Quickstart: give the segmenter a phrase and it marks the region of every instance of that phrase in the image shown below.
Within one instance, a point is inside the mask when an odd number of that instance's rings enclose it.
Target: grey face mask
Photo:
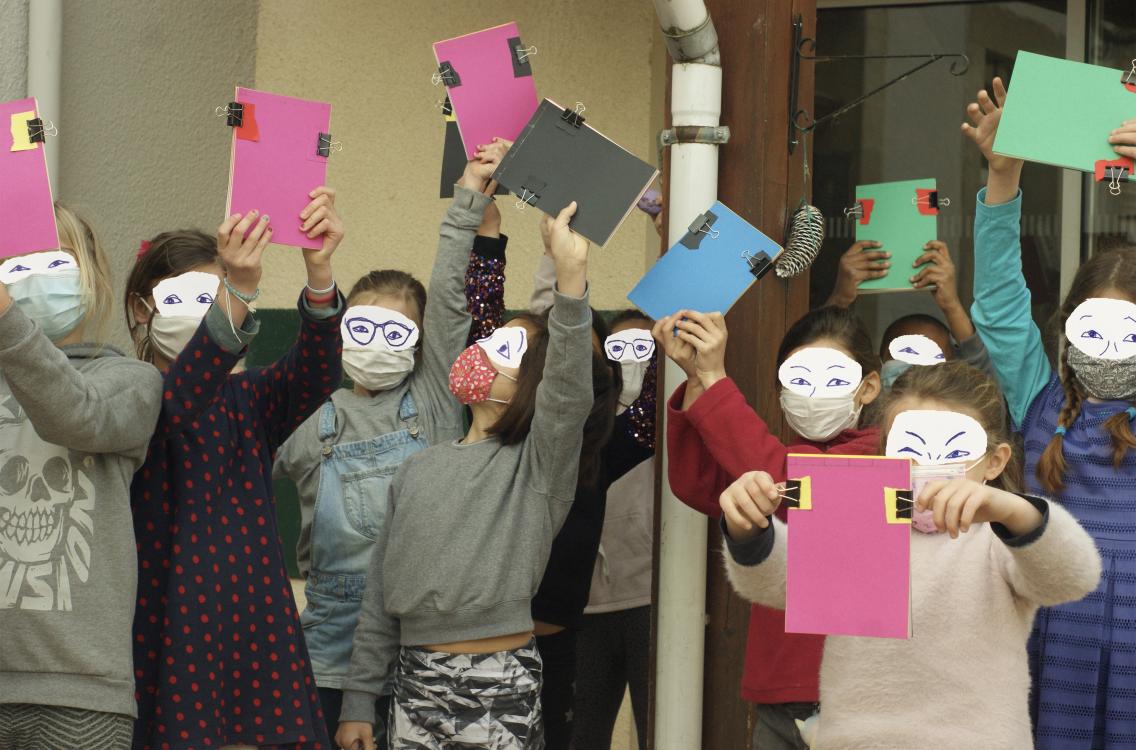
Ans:
[[[1120,360],[1099,358],[1088,355],[1070,345],[1068,352],[1068,364],[1089,395],[1100,400],[1129,400],[1136,396],[1136,357]]]

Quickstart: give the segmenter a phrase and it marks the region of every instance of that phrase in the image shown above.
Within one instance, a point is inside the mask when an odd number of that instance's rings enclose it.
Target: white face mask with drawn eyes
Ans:
[[[982,460],[988,450],[988,436],[983,427],[971,416],[955,412],[934,410],[907,410],[896,415],[887,437],[885,456],[911,459],[915,463],[911,472],[913,500],[917,500],[924,487],[932,481],[953,479],[966,476],[967,472]],[[914,529],[923,533],[937,533],[932,510],[918,511],[913,509],[912,520]]]
[[[222,280],[216,274],[204,272],[188,272],[160,281],[153,289],[154,305],[150,322],[150,340],[159,353],[171,361],[175,360],[188,345],[214,301]]]
[[[527,349],[527,330],[522,326],[503,326],[496,329],[491,335],[476,342],[483,350],[491,362],[499,367],[512,368],[518,368]]]
[[[889,343],[889,351],[893,359],[912,365],[929,366],[943,363],[946,358],[944,353],[937,343],[925,336],[916,334],[898,336]]]
[[[87,311],[86,297],[83,293],[80,271],[76,259],[67,252],[59,250],[9,258],[0,263],[0,282],[6,286],[13,301],[22,312],[37,323],[49,339],[56,342],[66,337],[82,323]]]
[[[621,365],[622,387],[618,402],[617,415],[626,410],[640,396],[645,377],[655,351],[655,343],[650,331],[637,328],[631,328],[610,335],[605,339],[604,346],[605,353],[608,359]]]
[[[415,351],[420,335],[419,327],[410,319],[398,311],[383,307],[361,305],[348,308],[341,323],[341,332],[343,343],[343,367],[352,381],[369,391],[376,392],[388,390],[404,381],[415,365]]]
[[[1136,394],[1136,304],[1123,300],[1108,298],[1090,298],[1078,305],[1066,322],[1065,330],[1070,348],[1067,352],[1068,363],[1081,383],[1092,397],[1102,400],[1129,400]]]
[[[801,437],[814,442],[826,442],[857,424],[862,407],[856,404],[856,395],[863,381],[862,368],[857,362],[838,350],[825,347],[809,347],[796,352],[786,359],[779,369],[779,378],[783,387],[780,396],[782,410],[791,428]]]

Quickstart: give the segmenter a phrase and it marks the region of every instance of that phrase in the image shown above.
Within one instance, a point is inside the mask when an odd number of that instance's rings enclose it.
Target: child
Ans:
[[[134,624],[134,662],[140,713],[134,736],[134,748],[183,748],[242,744],[306,750],[329,744],[277,532],[270,468],[277,447],[326,400],[341,381],[339,319],[344,305],[332,277],[331,258],[344,235],[334,205],[335,191],[320,187],[299,217],[276,217],[285,221],[299,221],[309,237],[323,237],[322,249],[303,251],[308,281],[299,301],[300,333],[291,350],[268,368],[245,371],[239,365],[259,325],[250,310],[259,293],[262,255],[273,234],[268,218],[253,211],[225,219],[215,240],[200,232],[167,232],[154,237],[131,271],[125,294],[126,315],[141,358],[155,363],[165,376],[164,406],[146,461],[132,484],[132,507],[138,540],[139,592]]]
[[[904,455],[900,422],[915,410],[916,420],[934,419],[978,423],[977,445],[964,460],[965,476],[929,482],[916,497],[915,513],[933,518],[933,533],[911,533],[911,613],[914,635],[908,640],[838,636],[827,637],[821,674],[821,710],[816,745],[825,750],[848,748],[1025,748],[1031,746],[1028,705],[1029,683],[1025,646],[1037,606],[1077,600],[1095,587],[1100,575],[1100,558],[1091,539],[1066,510],[1037,497],[1014,494],[1000,479],[1012,457],[1001,394],[991,378],[960,362],[910,369],[896,383],[887,403],[883,425],[889,432],[888,455]],[[747,599],[777,608],[785,605],[787,542],[793,528],[770,516],[780,507],[781,491],[767,472],[744,473],[721,495],[727,571],[735,590]]]
[[[584,423],[594,403],[590,376],[590,318],[586,282],[587,242],[567,229],[577,204],[572,203],[557,217],[552,232],[552,252],[557,263],[558,293],[546,327],[538,316],[521,315],[493,334],[496,339],[469,347],[459,356],[450,372],[450,390],[472,410],[473,422],[464,440],[437,445],[407,459],[393,477],[386,523],[379,533],[355,638],[337,742],[344,749],[360,742],[366,750],[373,748],[374,705],[386,681],[394,674],[389,746],[394,750],[451,743],[469,747],[520,748],[541,747],[540,660],[532,640],[531,603],[549,555],[549,547],[570,508],[575,491]]]
[[[924,266],[909,279],[916,289],[929,289],[934,300],[946,319],[947,325],[932,316],[921,314],[906,315],[892,322],[885,331],[881,340],[880,355],[882,363],[881,378],[884,388],[889,388],[911,363],[892,357],[890,346],[895,338],[906,335],[919,335],[931,340],[939,349],[945,362],[957,357],[989,374],[993,372],[989,356],[958,295],[956,270],[948,247],[942,241],[931,241],[925,245],[923,254],[914,261],[914,267]],[[890,267],[890,253],[869,249],[879,247],[879,243],[864,241],[853,244],[840,259],[836,283],[826,304],[848,308],[856,301],[860,282],[865,280],[884,277]]]
[[[129,636],[137,576],[129,509],[129,480],[143,460],[161,402],[161,376],[151,365],[128,359],[104,342],[103,332],[110,310],[111,279],[107,259],[90,226],[65,207],[56,205],[61,250],[5,259],[0,265],[0,640],[0,748],[96,747],[119,750],[129,748],[135,708]]]
[[[297,554],[308,600],[301,621],[330,737],[335,737],[350,660],[351,645],[375,539],[385,522],[386,495],[395,470],[409,456],[433,444],[455,440],[463,434],[463,409],[447,388],[450,366],[465,347],[470,321],[464,290],[464,275],[479,222],[491,222],[483,231],[495,234],[499,216],[482,194],[506,146],[501,141],[481,150],[469,164],[455,189],[455,197],[442,223],[429,296],[420,282],[402,271],[374,271],[357,282],[349,295],[343,324],[344,366],[354,383],[354,390],[338,390],[281,448],[273,473],[296,481],[304,517]],[[376,737],[381,740],[383,708],[378,707]]]
[[[1136,250],[1128,248],[1095,255],[1078,269],[1059,313],[1066,337],[1056,372],[1050,365],[1030,312],[1030,293],[1024,281],[1020,259],[1021,161],[992,152],[1005,91],[1000,79],[994,79],[995,102],[984,90],[967,110],[971,123],[962,127],[986,157],[989,166],[988,187],[979,193],[975,226],[974,322],[992,355],[1013,419],[1024,438],[1027,488],[1050,494],[1092,534],[1104,560],[1104,575],[1098,590],[1081,602],[1039,611],[1031,646],[1036,747],[1136,747],[1136,490],[1136,441],[1131,426],[1136,414],[1136,362],[1130,348],[1136,340]],[[1123,126],[1110,140],[1124,157],[1136,154],[1136,134],[1131,124]],[[1090,315],[1120,308],[1116,319],[1093,319]],[[1107,358],[1095,345],[1108,344]]]
[[[655,323],[637,310],[629,309],[615,315],[605,351],[617,360],[622,383],[614,435],[628,446],[620,452],[626,463],[639,462],[607,488],[602,534],[593,568],[588,598],[577,636],[572,732],[573,748],[610,748],[613,730],[626,691],[630,691],[640,750],[644,750],[647,742],[648,687],[651,620],[653,530],[655,474],[656,371],[657,365],[653,342],[643,340]]]
[[[880,393],[880,361],[863,322],[846,309],[831,306],[809,312],[789,329],[782,340],[777,358],[778,366],[821,347],[859,366],[863,376],[859,385],[830,398],[811,398],[784,388],[781,393],[782,410],[791,428],[803,439],[790,446],[784,445],[754,411],[723,368],[727,331],[722,315],[683,311],[655,323],[654,336],[667,353],[684,371],[689,379],[675,391],[668,405],[669,484],[677,497],[694,509],[713,517],[719,516],[718,496],[735,478],[758,467],[780,480],[784,480],[788,453],[875,454],[879,440],[875,426],[860,426],[862,410],[872,404]],[[742,696],[759,705],[753,747],[797,749],[802,744],[794,719],[807,719],[816,709],[822,636],[784,633],[784,614],[779,611],[754,605],[750,619]]]

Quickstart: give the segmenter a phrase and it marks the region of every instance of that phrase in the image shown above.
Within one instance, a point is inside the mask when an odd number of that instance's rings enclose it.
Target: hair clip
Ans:
[[[1066,428],[1063,426],[1059,426],[1055,429],[1054,434],[1060,436],[1066,436]]]
[[[145,239],[140,242],[138,251],[136,255],[136,259],[139,259],[149,251],[152,245],[150,241]]]
[[[1125,412],[1127,415],[1130,421],[1136,420],[1136,407],[1128,407]]]

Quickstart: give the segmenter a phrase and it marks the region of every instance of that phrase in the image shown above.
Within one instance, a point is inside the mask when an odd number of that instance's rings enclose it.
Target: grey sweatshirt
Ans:
[[[523,632],[533,627],[530,609],[549,556],[551,543],[564,521],[574,499],[584,424],[593,401],[591,378],[591,313],[586,295],[578,299],[556,294],[549,320],[549,339],[543,378],[537,390],[531,430],[524,442],[506,447],[495,437],[468,444],[456,442],[435,446],[409,458],[396,473],[391,486],[388,517],[374,552],[359,624],[355,634],[350,676],[346,684],[341,721],[374,721],[374,703],[390,673],[399,647],[472,640]]]
[[[0,703],[27,703],[68,707],[135,716],[131,631],[135,603],[137,563],[129,494],[132,475],[142,462],[158,418],[163,379],[153,366],[125,357],[113,349],[84,344],[58,348],[15,305],[0,317]]]
[[[421,360],[406,380],[395,388],[370,396],[361,396],[349,390],[340,390],[331,396],[336,408],[336,444],[369,439],[403,429],[398,415],[400,402],[409,389],[414,400],[425,439],[430,445],[458,439],[464,433],[463,409],[449,390],[448,379],[451,366],[466,345],[471,319],[465,294],[465,276],[475,235],[491,198],[456,185],[454,198],[443,220],[424,313]],[[286,476],[296,483],[301,502],[302,524],[297,549],[298,567],[305,578],[310,571],[311,533],[318,490],[323,447],[318,438],[320,414],[318,410],[291,436],[278,453],[273,474],[278,478]],[[385,504],[385,497],[374,500]]]

